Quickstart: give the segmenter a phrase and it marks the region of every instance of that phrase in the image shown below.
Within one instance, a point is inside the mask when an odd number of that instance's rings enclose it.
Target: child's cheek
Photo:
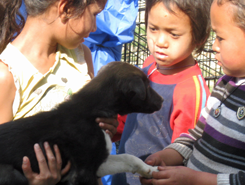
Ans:
[[[147,36],[147,42],[149,50],[151,53],[151,55],[154,51],[155,44],[153,43],[155,43],[153,38],[149,36]]]

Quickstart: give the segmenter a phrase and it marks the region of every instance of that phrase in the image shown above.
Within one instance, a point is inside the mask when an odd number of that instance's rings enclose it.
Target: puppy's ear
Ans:
[[[130,98],[134,98],[138,97],[138,99],[143,100],[147,99],[146,98],[146,87],[142,79],[138,77],[131,78],[129,82],[124,86],[122,90],[123,90],[124,95]]]

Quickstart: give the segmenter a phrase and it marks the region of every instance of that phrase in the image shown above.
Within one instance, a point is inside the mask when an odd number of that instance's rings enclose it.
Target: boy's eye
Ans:
[[[170,34],[175,38],[178,38],[180,35],[173,33]]]
[[[156,28],[152,27],[149,27],[149,30],[154,31],[156,31]]]

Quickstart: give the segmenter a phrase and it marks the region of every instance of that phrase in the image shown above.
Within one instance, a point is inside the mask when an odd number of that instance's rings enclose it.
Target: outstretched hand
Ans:
[[[187,167],[181,166],[168,166],[162,167],[164,166],[159,166],[158,168],[159,172],[153,172],[152,174],[153,178],[151,179],[143,179],[141,178],[140,180],[143,185],[188,185],[193,184],[204,185],[208,184],[209,185],[216,185],[217,181],[217,175],[215,174],[208,173],[204,172],[196,171]]]
[[[34,145],[34,149],[39,166],[40,172],[39,174],[36,173],[32,171],[30,162],[29,158],[25,156],[23,159],[22,169],[23,169],[24,174],[28,180],[29,184],[30,185],[54,185],[60,181],[62,175],[66,174],[69,171],[70,167],[70,162],[68,162],[68,163],[64,169],[60,169],[62,168],[62,161],[60,152],[57,145],[54,145],[55,157],[48,143],[46,141],[44,144],[45,151],[47,156],[48,162],[46,162],[46,160],[42,151],[39,145],[37,144]]]
[[[111,118],[97,118],[96,121],[103,130],[105,130],[106,133],[109,134],[109,135],[112,139],[115,134],[116,134],[118,125],[119,124],[117,118],[117,116],[115,116]]]
[[[147,165],[156,166],[166,166],[163,160],[162,161],[161,152],[162,151],[158,152],[152,154],[145,159],[145,163],[149,164]]]
[[[162,159],[161,160],[160,152],[157,152],[151,155],[146,158],[145,163],[152,166],[166,166]],[[148,179],[143,177],[140,177],[140,180],[142,184],[147,185],[152,185],[152,179]],[[157,172],[153,172],[153,174],[155,173],[159,173]]]
[[[175,166],[161,167],[162,166],[158,167],[159,172],[153,172],[153,177],[152,179],[148,179],[148,181],[144,181],[144,179],[141,179],[141,183],[144,185],[185,185],[189,185],[192,177],[192,171],[195,171],[189,168],[181,166]]]

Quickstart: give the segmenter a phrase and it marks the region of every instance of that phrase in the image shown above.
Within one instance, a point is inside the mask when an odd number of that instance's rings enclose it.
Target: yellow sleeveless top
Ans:
[[[54,66],[44,75],[39,72],[27,59],[20,51],[11,44],[8,44],[5,50],[1,53],[0,58],[4,63],[8,65],[9,70],[13,75],[16,88],[16,92],[15,97],[13,104],[13,120],[33,115],[41,111],[49,111],[53,109],[60,103],[68,99],[71,94],[78,91],[81,88],[90,80],[90,76],[88,74],[88,70],[86,62],[84,58],[84,54],[83,50],[81,46],[74,50],[69,50],[59,45],[57,49],[56,56],[56,60]]]

